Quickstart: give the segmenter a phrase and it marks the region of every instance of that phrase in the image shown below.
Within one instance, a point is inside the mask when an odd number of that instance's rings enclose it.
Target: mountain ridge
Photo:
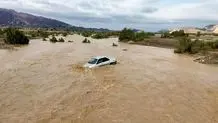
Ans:
[[[96,28],[87,28],[83,27],[73,26],[64,22],[54,19],[48,18],[41,16],[37,16],[32,14],[21,12],[16,11],[12,9],[10,9],[0,8],[0,27],[19,27],[36,28],[54,28],[69,29],[75,31],[105,31],[110,31],[109,29],[105,29],[101,28],[100,29]]]

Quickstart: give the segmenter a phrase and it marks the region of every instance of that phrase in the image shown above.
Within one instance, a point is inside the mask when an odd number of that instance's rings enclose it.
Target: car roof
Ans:
[[[105,57],[108,58],[110,57],[104,56],[96,56],[92,58],[98,59],[105,58]]]

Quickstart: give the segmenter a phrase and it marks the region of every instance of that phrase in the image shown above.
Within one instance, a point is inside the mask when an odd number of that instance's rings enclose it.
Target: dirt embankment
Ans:
[[[175,48],[177,44],[177,40],[173,39],[161,38],[155,37],[151,37],[153,38],[146,39],[143,41],[132,42],[134,41],[128,42],[131,44],[136,44],[140,45],[151,46],[164,48],[168,48],[172,49],[170,48]]]
[[[208,53],[207,55],[201,56],[193,61],[198,62],[204,64],[218,64],[218,52],[214,52],[216,53]]]
[[[0,39],[0,49],[14,49],[15,46],[14,45],[10,45],[3,42],[5,41],[2,39]]]

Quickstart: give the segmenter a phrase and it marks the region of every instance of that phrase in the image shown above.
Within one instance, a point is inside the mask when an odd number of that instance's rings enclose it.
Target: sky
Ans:
[[[203,27],[209,24],[218,24],[218,0],[0,0],[0,8],[4,8],[13,9],[20,12],[24,12],[51,18],[60,20],[75,26],[91,27],[96,28],[106,28],[115,30],[119,30],[125,27],[139,29],[147,31],[156,31],[164,29],[183,27]]]

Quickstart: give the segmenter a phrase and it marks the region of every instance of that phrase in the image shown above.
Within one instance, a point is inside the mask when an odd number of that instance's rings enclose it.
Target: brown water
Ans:
[[[22,47],[15,51],[0,50],[0,122],[3,123],[92,123],[218,123],[218,67],[214,66],[204,65],[193,62],[191,57],[175,55],[172,50],[168,49],[122,44],[118,47],[112,47],[112,42],[117,42],[116,38],[112,39],[93,41],[92,39],[92,44],[82,44],[82,37],[75,35],[67,38],[76,41],[73,43],[59,43],[53,44],[37,40],[33,40],[29,46]],[[81,67],[89,58],[98,55],[104,55],[113,56],[117,58],[120,63],[116,65],[103,67],[91,70],[86,70]],[[122,51],[125,47],[128,51]]]

